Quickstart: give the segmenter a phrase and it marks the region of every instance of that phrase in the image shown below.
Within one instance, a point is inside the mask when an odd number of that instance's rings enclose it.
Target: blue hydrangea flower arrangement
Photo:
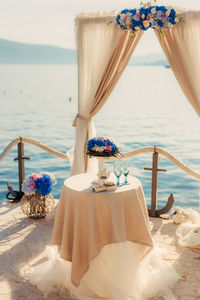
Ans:
[[[162,32],[162,29],[167,29],[172,27],[178,22],[182,21],[182,18],[176,16],[176,12],[173,8],[169,8],[165,6],[161,6],[153,5],[149,2],[144,4],[141,1],[141,7],[138,9],[126,9],[121,11],[117,16],[116,20],[122,30],[129,30],[133,32],[140,30],[144,30],[145,31],[150,28],[155,29],[160,29]]]
[[[119,149],[118,148],[110,139],[102,137],[94,137],[87,142],[87,154],[92,157],[93,156],[99,156],[104,157],[115,156],[119,153]]]
[[[39,173],[35,174],[36,173],[32,174],[25,179],[22,184],[22,190],[26,196],[31,195],[37,193],[43,196],[49,195],[51,191],[53,186],[57,183],[55,178],[53,174],[47,173]]]

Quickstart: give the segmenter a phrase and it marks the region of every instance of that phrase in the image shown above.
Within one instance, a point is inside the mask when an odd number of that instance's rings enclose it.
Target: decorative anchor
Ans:
[[[169,211],[173,205],[174,201],[173,193],[172,195],[171,193],[166,204],[162,209],[157,210],[157,200],[158,182],[158,173],[159,171],[164,172],[168,171],[165,169],[159,169],[158,166],[158,157],[159,153],[156,150],[156,145],[154,148],[154,151],[152,159],[152,168],[144,168],[144,170],[151,170],[152,172],[152,182],[151,201],[151,207],[149,210],[148,208],[149,216],[153,217],[157,217]]]
[[[14,191],[10,183],[9,182],[7,183],[8,189],[9,192],[7,193],[6,198],[12,202],[19,202],[23,196],[24,194],[21,189],[21,185],[25,177],[24,160],[26,159],[30,159],[30,157],[25,157],[24,154],[24,142],[23,144],[22,139],[20,136],[20,143],[18,143],[18,157],[13,159],[16,160],[14,161],[18,160],[18,165],[19,183],[19,193],[18,191]],[[9,196],[11,195],[12,197]]]

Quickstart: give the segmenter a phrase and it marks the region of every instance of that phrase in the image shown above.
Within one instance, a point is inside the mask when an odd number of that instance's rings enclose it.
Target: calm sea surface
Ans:
[[[158,145],[168,151],[194,170],[200,173],[200,120],[194,110],[188,103],[177,83],[171,70],[163,67],[138,67],[128,66],[107,103],[95,118],[98,135],[111,137],[120,147],[121,152],[128,151],[142,147]],[[72,147],[74,136],[74,129],[71,124],[77,110],[77,66],[42,66],[0,65],[0,154],[8,144],[19,135],[36,139],[45,144],[58,149],[64,152]],[[200,182],[192,178],[166,159],[160,157],[159,166],[168,169],[167,173],[159,173],[159,207],[163,206],[170,193],[174,194],[176,206],[199,208],[199,196]],[[60,194],[63,182],[69,175],[70,171],[69,163],[53,156],[29,144],[25,144],[25,155],[31,157],[31,161],[25,161],[27,175],[33,172],[47,171],[54,173],[58,181],[52,193],[57,199]],[[17,155],[16,146],[0,165],[0,202],[4,201],[7,191],[6,183],[9,182],[18,190],[18,178],[17,163],[13,160]],[[142,170],[146,167],[151,167],[151,153],[137,156],[131,159],[131,173],[139,178],[142,182],[147,200],[149,204],[151,188],[151,172]],[[72,101],[67,100],[72,96]]]

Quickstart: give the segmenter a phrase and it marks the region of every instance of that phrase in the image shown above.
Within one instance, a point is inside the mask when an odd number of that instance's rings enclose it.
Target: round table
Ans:
[[[141,183],[136,177],[128,176],[128,184],[120,186],[114,191],[96,193],[91,190],[91,183],[95,179],[93,174],[87,173],[71,176],[64,183],[57,212],[52,237],[52,244],[57,245],[60,255],[64,260],[72,262],[71,281],[75,286],[79,286],[80,282],[90,268],[92,261],[96,259],[104,247],[108,245],[121,244],[128,241],[137,246],[141,258],[145,256],[153,247],[152,239],[149,228],[148,214]]]
[[[120,186],[116,191],[95,193],[89,188],[95,176],[86,173],[68,178],[64,183],[53,229],[52,242],[55,246],[47,246],[46,250],[47,260],[33,268],[29,281],[39,288],[46,297],[52,291],[68,296],[69,291],[76,299],[107,300],[121,300],[158,298],[162,295],[168,297],[167,299],[175,299],[170,289],[180,277],[172,267],[168,266],[167,262],[163,260],[163,249],[156,247],[152,250],[153,245],[149,227],[148,215],[141,183],[138,179],[128,176],[129,184]]]

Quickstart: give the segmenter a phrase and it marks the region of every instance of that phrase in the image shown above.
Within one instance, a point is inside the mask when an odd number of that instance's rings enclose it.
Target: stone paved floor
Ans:
[[[18,205],[11,206],[5,203],[0,208],[0,300],[40,300],[44,299],[41,293],[36,287],[31,285],[27,280],[27,270],[35,264],[44,260],[44,250],[46,246],[50,241],[53,223],[51,218],[36,220],[30,219],[23,215]],[[164,258],[174,267],[181,276],[181,280],[178,281],[173,290],[176,295],[178,300],[196,300],[200,299],[200,253],[194,252],[188,249],[181,249],[176,247],[174,236],[177,226],[171,223],[167,220],[153,218],[150,220],[151,232],[155,241],[162,247],[168,250]],[[75,299],[69,296],[63,297],[52,292],[46,299],[50,300]],[[155,300],[162,300],[158,296]]]

